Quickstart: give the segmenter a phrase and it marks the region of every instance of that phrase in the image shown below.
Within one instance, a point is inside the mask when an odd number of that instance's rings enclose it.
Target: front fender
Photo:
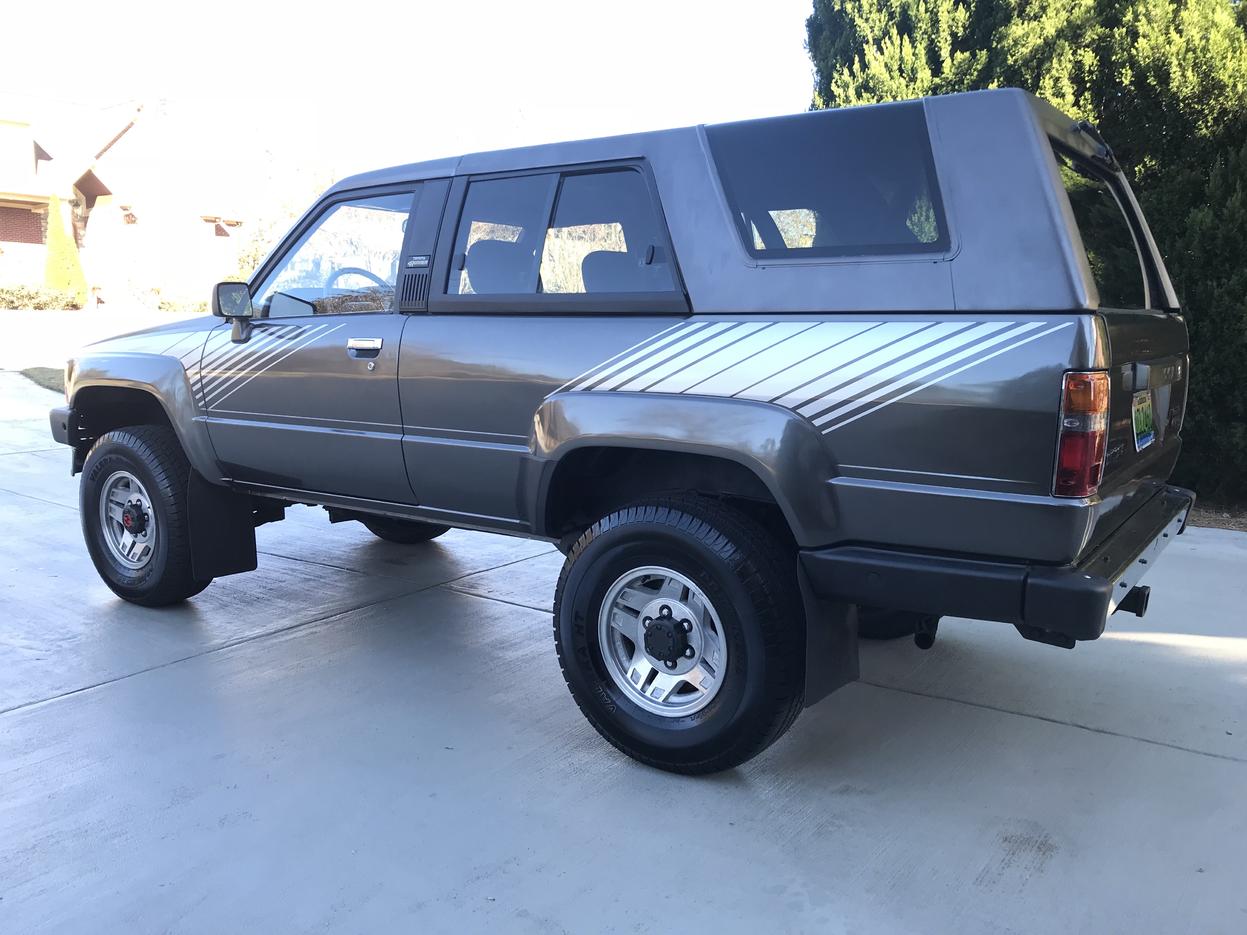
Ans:
[[[154,397],[165,413],[192,467],[207,480],[220,483],[222,476],[201,413],[198,408],[187,371],[181,360],[174,357],[151,353],[110,351],[93,353],[88,349],[75,360],[66,388],[70,405],[76,409],[83,390],[95,387],[103,387],[143,391]]]
[[[797,543],[804,546],[830,542],[835,521],[832,498],[825,480],[839,473],[818,431],[809,422],[791,412],[771,404],[745,400],[658,394],[570,392],[552,395],[536,411],[530,444],[536,469],[530,477],[534,521],[545,516],[547,492],[558,460],[578,448],[603,446],[658,449],[729,459],[752,471],[768,489],[787,520]]]

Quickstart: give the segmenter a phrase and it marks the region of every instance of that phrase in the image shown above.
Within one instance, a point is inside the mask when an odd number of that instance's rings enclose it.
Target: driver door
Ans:
[[[405,228],[420,185],[347,194],[326,203],[297,230],[279,257],[262,268],[262,277],[251,285],[255,315],[248,339],[234,344],[228,324],[215,329],[205,348],[197,390],[216,452],[228,476],[249,484],[409,503],[414,501],[404,465],[397,379],[400,343],[406,317],[395,310],[395,284]]]

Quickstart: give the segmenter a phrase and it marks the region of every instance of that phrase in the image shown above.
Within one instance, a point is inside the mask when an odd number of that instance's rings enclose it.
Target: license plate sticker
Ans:
[[[1152,395],[1149,389],[1135,393],[1133,398],[1132,415],[1136,451],[1141,451],[1154,442],[1156,434]]]

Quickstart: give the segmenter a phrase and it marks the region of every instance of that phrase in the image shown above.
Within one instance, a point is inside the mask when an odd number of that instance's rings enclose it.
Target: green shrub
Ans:
[[[74,294],[40,287],[17,286],[0,286],[0,309],[34,309],[38,310],[59,309],[79,309],[84,304]]]

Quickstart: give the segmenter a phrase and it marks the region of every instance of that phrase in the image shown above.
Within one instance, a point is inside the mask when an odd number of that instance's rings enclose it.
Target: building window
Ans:
[[[45,227],[41,217],[28,207],[20,206],[0,205],[0,242],[28,244],[45,244]]]

